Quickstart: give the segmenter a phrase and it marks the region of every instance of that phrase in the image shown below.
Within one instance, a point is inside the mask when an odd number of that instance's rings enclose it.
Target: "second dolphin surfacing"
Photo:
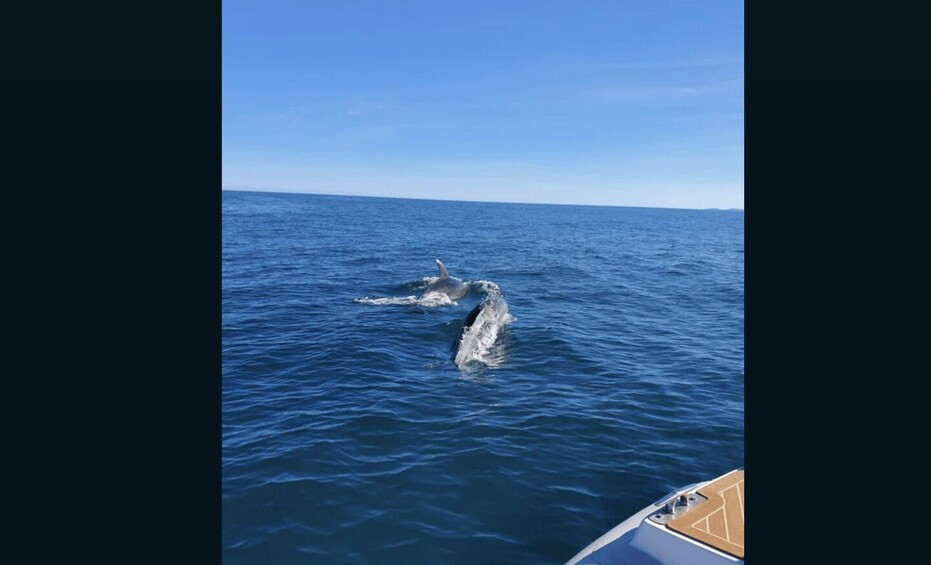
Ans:
[[[466,318],[453,345],[453,360],[456,365],[461,367],[470,361],[479,361],[488,362],[487,355],[489,351],[494,344],[502,327],[509,322],[508,304],[500,297],[493,297],[485,300],[472,309]]]

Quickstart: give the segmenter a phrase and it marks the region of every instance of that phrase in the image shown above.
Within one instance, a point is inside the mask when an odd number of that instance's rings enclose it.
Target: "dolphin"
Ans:
[[[466,317],[461,327],[453,344],[453,358],[455,359],[462,344],[462,339],[474,323],[478,316],[485,306],[485,302],[482,302],[474,307]]]
[[[481,358],[494,343],[502,326],[507,323],[508,307],[503,298],[493,297],[483,301],[472,309],[465,319],[453,345],[452,359],[456,365],[461,366],[470,359]]]
[[[444,264],[439,259],[435,259],[439,269],[439,279],[428,286],[423,293],[422,297],[430,293],[442,293],[447,295],[450,299],[455,300],[464,296],[469,292],[469,283],[464,283],[460,279],[449,276],[448,272]]]

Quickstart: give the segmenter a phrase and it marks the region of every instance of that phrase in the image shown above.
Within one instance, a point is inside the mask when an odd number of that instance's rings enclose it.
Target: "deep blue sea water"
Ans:
[[[222,306],[222,555],[224,563],[562,563],[619,522],[676,487],[715,477],[744,463],[744,212],[455,202],[225,191],[223,195]],[[451,362],[451,348],[465,315],[496,287],[509,307],[510,323],[501,327],[487,365],[480,362],[462,370]],[[470,294],[452,304],[431,305],[417,298],[437,271],[434,259],[442,259],[451,275],[475,283]]]

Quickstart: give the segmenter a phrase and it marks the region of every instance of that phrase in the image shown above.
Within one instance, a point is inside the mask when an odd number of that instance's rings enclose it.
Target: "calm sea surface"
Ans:
[[[223,563],[562,563],[617,523],[676,487],[711,478],[744,464],[744,212],[452,202],[224,191],[223,196],[222,539]],[[451,348],[466,314],[493,290],[506,300],[511,322],[502,326],[487,361],[461,369],[451,362]],[[438,273],[435,258],[443,260],[451,275],[473,283],[471,293],[452,304],[418,299]]]

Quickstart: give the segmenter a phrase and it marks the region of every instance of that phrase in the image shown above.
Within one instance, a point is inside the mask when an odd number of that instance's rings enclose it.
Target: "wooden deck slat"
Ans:
[[[739,558],[744,558],[744,470],[738,470],[706,485],[698,490],[699,494],[709,498],[707,502],[690,510],[668,522],[667,526],[675,531]]]

